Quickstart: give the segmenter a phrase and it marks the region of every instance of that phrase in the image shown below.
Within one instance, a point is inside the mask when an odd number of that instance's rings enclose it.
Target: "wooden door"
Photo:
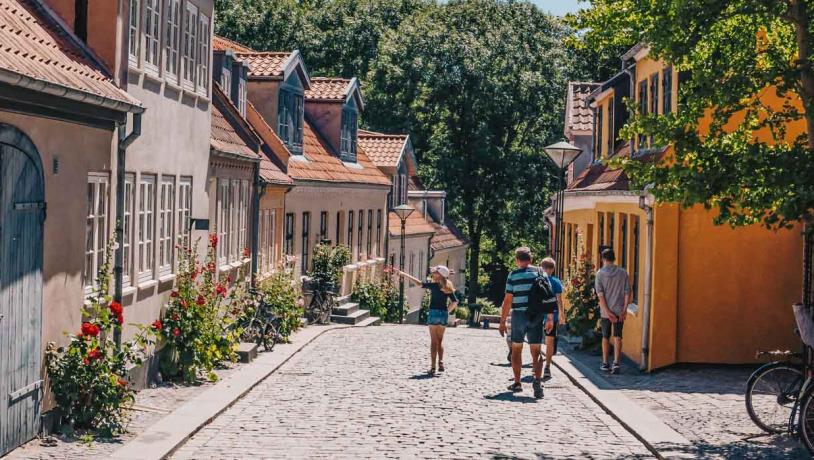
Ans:
[[[40,430],[41,376],[42,271],[42,238],[44,215],[44,190],[38,154],[22,145],[6,144],[0,137],[0,456],[35,437]]]

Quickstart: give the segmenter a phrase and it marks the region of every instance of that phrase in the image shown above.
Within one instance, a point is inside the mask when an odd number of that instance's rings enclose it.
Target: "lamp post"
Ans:
[[[563,253],[564,247],[563,243],[564,235],[563,221],[564,205],[564,177],[566,169],[582,152],[582,150],[564,140],[545,147],[544,150],[548,156],[554,163],[558,170],[559,177],[557,195],[555,202],[554,247],[557,274],[561,276],[564,271],[562,265],[564,261]]]
[[[399,218],[401,223],[400,244],[399,270],[403,271],[405,260],[405,242],[406,220],[414,211],[414,208],[406,204],[402,204],[394,208],[393,211]],[[404,297],[404,280],[403,276],[399,276],[399,324],[403,323]]]

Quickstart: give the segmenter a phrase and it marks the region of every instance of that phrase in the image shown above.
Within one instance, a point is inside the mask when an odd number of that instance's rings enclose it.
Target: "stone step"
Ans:
[[[337,307],[333,308],[332,314],[340,316],[347,316],[356,311],[360,309],[358,303],[348,302],[347,303],[341,304]]]
[[[370,312],[367,310],[357,310],[347,315],[331,315],[331,321],[335,323],[344,324],[349,324],[354,325],[366,319],[370,316]]]
[[[236,347],[236,351],[238,355],[239,361],[243,363],[249,363],[256,359],[258,352],[258,344],[253,343],[240,342]]]
[[[338,297],[335,299],[338,305],[341,305],[345,303],[351,302],[351,295],[348,295],[344,296]]]
[[[356,327],[379,326],[382,322],[381,318],[372,316],[354,325]]]

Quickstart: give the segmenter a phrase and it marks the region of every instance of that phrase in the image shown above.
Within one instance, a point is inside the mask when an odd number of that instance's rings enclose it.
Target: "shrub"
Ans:
[[[112,238],[105,255],[105,261],[100,268],[97,279],[99,287],[87,300],[83,315],[83,321],[79,334],[69,335],[70,341],[67,347],[59,348],[52,342],[46,346],[46,366],[50,384],[63,425],[67,429],[90,429],[105,437],[122,434],[127,420],[127,410],[134,400],[134,392],[126,380],[127,367],[142,364],[144,355],[143,351],[149,341],[142,335],[118,348],[111,336],[117,331],[121,331],[124,321],[122,305],[112,300],[109,295],[110,271],[110,260],[112,249]]]
[[[399,297],[399,293],[390,277],[384,277],[381,281],[367,282],[368,283],[358,282],[354,285],[351,297],[353,301],[359,303],[360,308],[368,310],[372,316],[376,316],[387,322],[399,322],[400,316],[398,313]]]
[[[458,306],[455,311],[455,315],[457,319],[465,320],[469,319],[470,315],[470,312],[468,307],[466,307]]]
[[[570,272],[572,275],[566,284],[566,297],[569,307],[566,311],[566,321],[569,334],[581,337],[583,341],[582,348],[594,348],[598,343],[597,324],[600,317],[600,312],[598,298],[594,290],[595,272],[589,257],[583,254],[574,264]]]
[[[324,286],[331,283],[335,286],[340,286],[342,281],[343,267],[350,263],[350,251],[348,247],[343,245],[332,246],[325,244],[317,244],[313,250],[312,263],[312,268],[309,272],[308,275],[317,286]]]
[[[482,315],[500,315],[500,310],[493,302],[488,299],[484,298],[477,298],[476,303],[479,307]]]
[[[294,278],[293,271],[282,266],[277,271],[259,283],[258,288],[262,295],[265,302],[270,305],[274,314],[281,319],[280,334],[285,341],[289,340],[290,335],[300,327],[300,320],[303,315],[303,308],[299,296],[299,287]]]

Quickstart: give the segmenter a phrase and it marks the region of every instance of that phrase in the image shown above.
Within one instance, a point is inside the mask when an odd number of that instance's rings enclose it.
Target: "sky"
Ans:
[[[555,15],[563,15],[570,12],[575,12],[580,8],[578,0],[530,0],[535,4],[539,6],[543,11],[547,11]],[[587,6],[587,3],[581,3],[583,8]]]

